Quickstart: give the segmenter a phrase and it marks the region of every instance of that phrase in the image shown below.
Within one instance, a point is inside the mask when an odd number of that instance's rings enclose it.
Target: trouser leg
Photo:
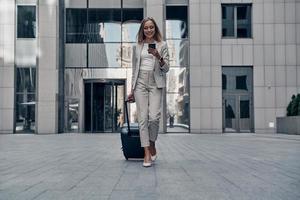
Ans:
[[[135,96],[137,111],[138,121],[139,125],[140,135],[141,146],[144,147],[150,146],[149,138],[148,121],[148,109],[149,99],[149,93],[147,90],[147,88],[144,81],[145,77],[140,77],[138,80],[134,94]]]
[[[150,141],[155,142],[157,138],[159,130],[159,123],[161,115],[161,105],[162,89],[156,87],[156,84],[150,84],[152,85],[149,90],[149,119],[148,123],[149,133],[149,137]]]

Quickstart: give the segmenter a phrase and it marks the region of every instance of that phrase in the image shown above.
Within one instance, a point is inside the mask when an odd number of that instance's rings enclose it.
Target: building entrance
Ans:
[[[90,81],[85,81],[84,86],[85,91],[84,106],[85,110],[84,122],[85,132],[119,132],[120,128],[124,121],[124,106],[125,84],[125,80],[114,80],[92,81],[88,80]]]
[[[254,132],[253,107],[253,84],[252,67],[222,67],[222,91],[223,123],[223,132]]]

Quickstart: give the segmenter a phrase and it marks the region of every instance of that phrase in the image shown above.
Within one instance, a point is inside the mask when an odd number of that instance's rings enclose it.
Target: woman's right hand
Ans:
[[[127,98],[128,101],[132,103],[135,102],[135,99],[133,91],[131,91]]]

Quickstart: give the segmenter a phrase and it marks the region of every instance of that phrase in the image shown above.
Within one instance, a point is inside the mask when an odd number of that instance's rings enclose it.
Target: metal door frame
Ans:
[[[114,88],[118,85],[123,85],[124,87],[124,96],[125,98],[126,86],[126,80],[124,79],[87,79],[89,80],[84,80],[84,85],[88,83],[91,83],[91,94],[90,99],[91,97],[91,111],[93,111],[93,100],[94,92],[93,94],[94,83],[101,83],[105,86],[109,85],[112,89],[111,92],[112,92],[111,96],[112,100],[112,105],[114,106],[110,109],[113,109],[112,116],[113,114],[111,121],[112,119],[112,128],[110,131],[106,131],[105,128],[105,105],[103,111],[103,114],[104,119],[103,126],[104,130],[102,131],[95,131],[93,127],[93,112],[90,113],[91,121],[91,131],[86,131],[86,124],[84,124],[84,132],[89,133],[111,133],[115,132],[115,127],[113,122],[115,115],[114,111],[115,107],[115,97],[117,97],[117,94],[113,93],[115,92]],[[106,90],[104,92],[103,99],[104,105],[105,103]],[[84,109],[83,111],[85,117],[85,103],[84,105]]]
[[[249,131],[241,131],[240,128],[241,127],[240,120],[240,100],[241,96],[245,96],[249,97],[249,114],[250,126],[249,130],[250,132],[254,132],[254,113],[253,109],[254,109],[253,99],[253,95],[252,95],[248,93],[223,93],[222,96],[222,127],[223,133],[233,133],[231,132],[237,133],[241,132],[242,133],[246,132],[247,133]],[[225,126],[225,119],[226,121],[225,112],[225,97],[227,96],[234,96],[235,102],[235,107],[236,115],[235,119],[237,120],[237,127],[236,131],[225,131],[226,127]]]

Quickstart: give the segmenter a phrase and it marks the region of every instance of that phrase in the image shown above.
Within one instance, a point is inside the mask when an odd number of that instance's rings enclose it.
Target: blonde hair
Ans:
[[[152,17],[148,17],[144,18],[141,22],[141,24],[137,35],[137,39],[138,43],[142,43],[145,39],[146,38],[144,34],[144,26],[147,21],[152,21],[155,27],[155,32],[154,37],[153,37],[155,41],[160,42],[162,41],[162,35],[158,27],[156,22],[155,21]]]

